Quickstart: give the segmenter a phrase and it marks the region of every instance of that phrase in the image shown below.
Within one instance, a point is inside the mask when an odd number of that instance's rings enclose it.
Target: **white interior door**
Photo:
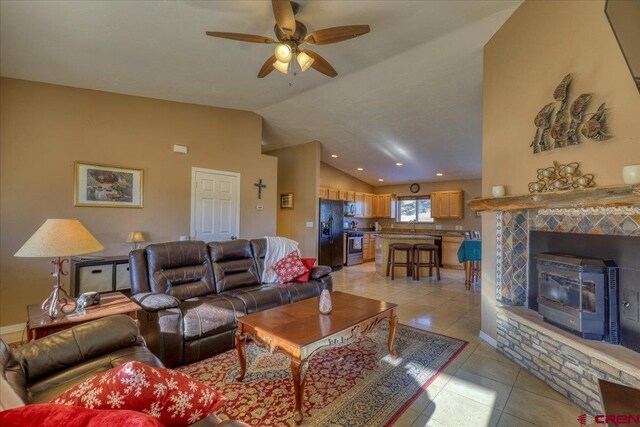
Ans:
[[[192,238],[207,242],[236,239],[239,235],[240,174],[199,168],[192,168],[192,186],[191,231]]]

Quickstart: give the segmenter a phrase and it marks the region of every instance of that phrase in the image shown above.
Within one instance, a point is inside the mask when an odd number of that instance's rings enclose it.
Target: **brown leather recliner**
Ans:
[[[332,290],[331,268],[324,266],[312,267],[309,282],[294,282],[282,285],[261,284],[266,246],[266,239],[254,239],[206,243],[199,241],[184,241],[150,245],[143,249],[135,250],[129,253],[132,290],[133,298],[146,312],[140,316],[140,327],[150,349],[169,367],[192,363],[233,348],[238,317],[319,295],[323,289]]]
[[[85,323],[43,338],[27,343],[13,352],[4,341],[0,339],[0,379],[3,383],[0,395],[0,407],[4,408],[33,403],[47,403],[74,386],[99,373],[130,361],[139,361],[151,366],[164,367],[161,362],[146,346],[135,321],[126,315],[115,315]],[[246,424],[236,421],[221,422],[214,414],[192,425],[197,427],[218,426],[246,426]],[[5,385],[11,389],[3,389]]]

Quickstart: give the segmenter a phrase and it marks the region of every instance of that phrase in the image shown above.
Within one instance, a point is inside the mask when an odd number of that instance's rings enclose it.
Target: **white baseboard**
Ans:
[[[26,327],[26,323],[19,323],[21,324],[7,325],[9,326],[0,327],[0,335],[5,335],[17,333],[21,333],[25,328]]]
[[[497,348],[497,341],[493,338],[487,334],[482,331],[480,331],[479,336],[480,338],[492,346],[492,347]]]

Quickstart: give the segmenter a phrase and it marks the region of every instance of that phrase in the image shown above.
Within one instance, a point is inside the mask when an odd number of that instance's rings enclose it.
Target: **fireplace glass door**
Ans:
[[[585,312],[590,312],[594,313],[596,310],[596,284],[592,281],[581,281],[580,275],[575,272],[545,271],[543,270],[538,273],[539,292],[541,297],[571,308]]]

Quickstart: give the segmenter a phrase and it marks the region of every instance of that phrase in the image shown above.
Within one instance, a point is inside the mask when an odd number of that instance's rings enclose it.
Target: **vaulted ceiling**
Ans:
[[[255,78],[261,65],[272,53],[273,47],[205,37],[206,30],[250,33],[273,37],[273,20],[270,1],[45,1],[0,2],[0,72],[3,76],[184,102],[250,110],[264,116],[263,151],[315,140],[323,143],[323,161],[375,185],[381,177],[388,183],[475,178],[481,175],[482,47],[517,7],[520,1],[303,1],[296,19],[304,23],[309,31],[346,24],[370,24],[371,33],[353,40],[313,48],[333,65],[339,74],[334,80],[312,70],[302,74],[285,76],[275,71],[264,79]],[[437,171],[445,175],[436,179]]]

